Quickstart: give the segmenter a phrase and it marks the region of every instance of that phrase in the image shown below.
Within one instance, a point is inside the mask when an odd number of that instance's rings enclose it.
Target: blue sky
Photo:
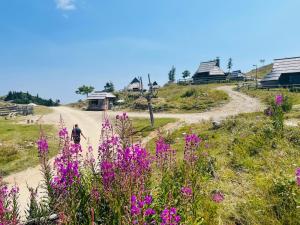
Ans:
[[[64,102],[76,101],[81,97],[73,93],[79,85],[86,84],[95,86],[98,91],[102,89],[106,81],[111,80],[117,88],[122,88],[135,76],[144,76],[148,73],[161,84],[167,81],[167,73],[173,64],[177,70],[177,78],[181,77],[181,72],[186,69],[195,72],[200,62],[205,60],[209,60],[219,56],[224,67],[229,57],[233,58],[234,69],[248,70],[263,57],[268,64],[274,58],[300,56],[300,31],[299,27],[300,15],[300,0],[226,0],[216,0],[212,1],[202,0],[107,0],[1,0],[0,7],[0,95],[4,95],[10,90],[18,90],[27,91],[47,98],[60,99]]]

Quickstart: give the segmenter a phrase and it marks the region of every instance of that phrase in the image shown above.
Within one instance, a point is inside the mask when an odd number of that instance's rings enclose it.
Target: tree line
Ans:
[[[14,91],[9,91],[7,95],[4,99],[4,101],[10,101],[17,104],[26,104],[33,103],[38,105],[51,106],[57,106],[60,104],[60,100],[55,100],[54,102],[51,98],[49,99],[44,99],[40,97],[39,97],[38,93],[35,97],[27,92],[21,92],[23,91],[18,92]]]

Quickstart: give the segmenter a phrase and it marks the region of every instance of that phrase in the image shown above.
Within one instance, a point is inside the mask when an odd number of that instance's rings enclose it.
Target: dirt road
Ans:
[[[159,113],[155,114],[155,118],[176,118],[180,120],[180,123],[194,123],[209,119],[220,120],[229,116],[247,112],[253,112],[262,110],[262,106],[259,101],[246,95],[232,90],[232,86],[224,86],[217,88],[227,92],[231,98],[230,102],[222,106],[209,111],[200,113],[182,114]],[[103,116],[101,112],[89,112],[76,110],[66,107],[58,107],[54,108],[54,112],[48,115],[44,116],[41,122],[46,123],[58,124],[59,119],[61,114],[64,120],[66,125],[70,130],[75,123],[78,123],[83,132],[88,139],[90,144],[94,147],[94,151],[96,155],[100,134],[100,129]],[[19,200],[21,211],[24,211],[29,201],[29,193],[27,189],[27,184],[31,187],[36,187],[40,182],[42,178],[40,172],[40,167],[37,166],[9,176],[4,178],[4,181],[12,184],[16,183],[20,189],[20,196]],[[128,113],[130,117],[149,117],[148,113],[144,113],[132,112],[133,113]],[[109,112],[108,116],[113,117],[121,112]],[[169,125],[169,129],[175,129],[178,125],[177,123],[176,126]],[[87,141],[83,141],[83,147],[87,147]]]

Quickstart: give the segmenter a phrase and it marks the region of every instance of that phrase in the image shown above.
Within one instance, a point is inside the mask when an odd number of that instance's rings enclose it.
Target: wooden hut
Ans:
[[[244,72],[243,74],[241,70],[237,70],[235,71],[230,72],[232,73],[228,73],[227,79],[231,80],[242,81],[246,79],[246,75]]]
[[[112,108],[114,99],[117,97],[111,93],[104,92],[98,91],[96,91],[92,93],[87,97],[88,103],[88,105],[87,110],[98,111],[102,111],[109,110]]]
[[[224,81],[226,80],[226,76],[225,74],[220,67],[220,64],[219,59],[215,59],[217,60],[214,60],[206,62],[201,62],[199,67],[197,71],[195,73],[192,78],[193,79],[193,83],[196,84],[207,83]]]
[[[286,87],[294,85],[300,85],[300,57],[294,57],[290,58],[286,58],[276,59],[274,61],[273,67],[271,72],[264,77],[261,81],[261,83],[262,87],[266,88],[279,87]]]
[[[155,91],[156,90],[160,88],[160,84],[159,86],[158,84],[155,80],[152,85],[152,87]]]
[[[142,86],[140,81],[139,79],[135,77],[127,87],[126,89],[127,91],[136,92],[140,92],[142,90]]]

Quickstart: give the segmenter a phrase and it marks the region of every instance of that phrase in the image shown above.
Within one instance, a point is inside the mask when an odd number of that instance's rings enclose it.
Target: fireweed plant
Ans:
[[[278,134],[282,136],[283,135],[284,123],[284,114],[292,109],[292,104],[288,98],[287,96],[280,95],[276,95],[273,101],[271,101],[270,106],[265,110],[265,114],[270,117],[271,117],[273,126],[275,130]]]
[[[3,225],[15,225],[20,224],[19,218],[19,214],[17,200],[18,195],[19,191],[18,187],[14,186],[10,189],[3,183],[1,177],[0,178],[0,224]]]
[[[97,159],[92,155],[93,149],[89,145],[87,153],[83,158],[81,146],[70,141],[69,134],[62,121],[59,133],[61,152],[55,159],[52,167],[49,162],[47,141],[42,132],[37,144],[44,181],[43,187],[46,193],[41,204],[36,202],[37,191],[31,189],[31,202],[28,219],[41,215],[40,211],[49,216],[53,214],[58,215],[60,224],[159,224],[165,225],[170,224],[189,224],[201,217],[196,211],[199,205],[199,185],[196,180],[198,158],[201,158],[200,149],[201,139],[193,133],[185,135],[185,142],[184,159],[179,161],[176,157],[176,153],[160,134],[158,138],[154,155],[139,144],[133,144],[131,119],[125,113],[117,116],[114,125],[106,116],[103,120],[101,131],[101,141],[99,145]]]

